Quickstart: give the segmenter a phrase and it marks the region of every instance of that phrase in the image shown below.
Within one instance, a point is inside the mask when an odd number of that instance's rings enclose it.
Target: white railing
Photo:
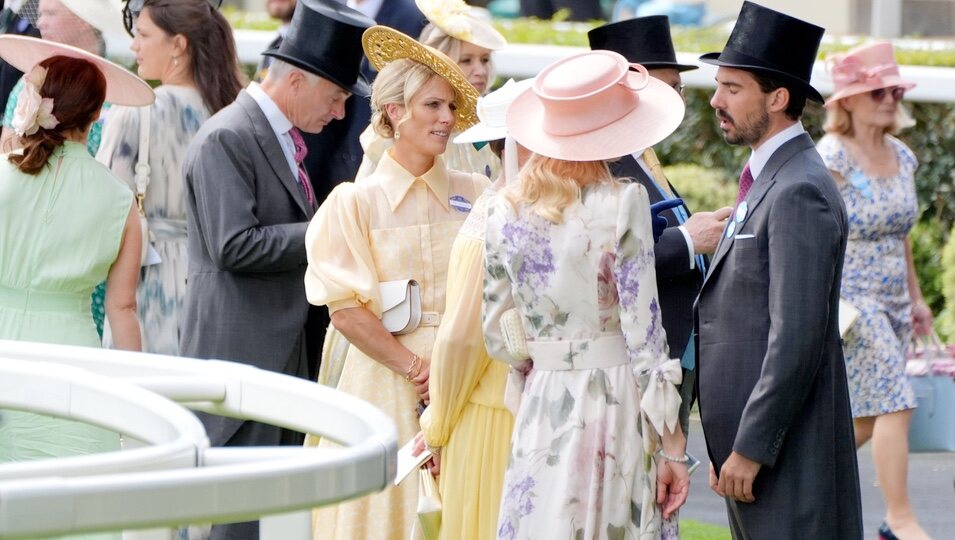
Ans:
[[[390,418],[364,401],[311,382],[229,362],[195,360],[147,354],[0,340],[0,408],[21,409],[75,419],[113,430],[135,440],[130,449],[113,453],[0,465],[0,539],[33,538],[74,532],[169,527],[186,523],[211,523],[262,518],[261,539],[310,539],[310,509],[381,490],[394,480],[398,434]],[[296,447],[210,448],[203,427],[189,411],[174,401],[211,413],[249,419],[326,437],[342,444],[343,448],[325,449]],[[127,533],[126,538],[162,538],[161,532]]]
[[[494,54],[499,76],[503,77],[526,78],[536,75],[542,68],[556,60],[585,50],[585,48],[547,45],[514,44]],[[901,72],[904,77],[919,85],[905,96],[907,100],[944,103],[955,103],[955,68],[943,68],[916,66],[901,66]],[[234,30],[240,61],[247,63],[257,63],[262,52],[274,38],[274,33],[264,31]],[[698,62],[698,54],[678,53],[678,60],[682,63],[701,65],[701,69],[683,73],[683,81],[688,87],[714,88],[715,67]],[[129,37],[114,37],[108,41],[108,55],[131,62],[134,58],[128,48]],[[830,94],[833,86],[822,62],[817,62],[813,72],[812,83],[824,95]]]

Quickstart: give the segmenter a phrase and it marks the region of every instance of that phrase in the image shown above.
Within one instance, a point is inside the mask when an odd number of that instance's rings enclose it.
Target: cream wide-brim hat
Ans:
[[[685,113],[685,105],[679,93],[665,83],[649,76],[645,68],[636,64],[628,64],[624,57],[612,51],[590,51],[559,60],[541,71],[532,87],[516,98],[508,110],[506,122],[508,133],[527,149],[544,156],[570,161],[596,161],[613,159],[652,147],[670,135],[681,123]]]
[[[457,65],[449,57],[437,50],[422,44],[402,33],[389,27],[378,25],[368,29],[363,33],[362,42],[365,53],[372,66],[379,71],[390,62],[400,59],[408,59],[425,65],[445,80],[453,87],[457,95],[454,130],[466,130],[478,122],[476,111],[477,100],[480,95]]]
[[[468,5],[462,0],[415,0],[415,4],[429,22],[446,34],[456,39],[470,43],[489,50],[496,50],[503,49],[507,44],[506,38],[491,25],[489,21],[477,15],[479,9]]]
[[[478,99],[477,108],[478,123],[456,136],[453,142],[457,144],[476,143],[503,139],[507,136],[506,117],[507,111],[514,99],[532,86],[534,82],[533,78],[516,82],[511,78],[500,88]]]
[[[125,35],[125,28],[123,24],[121,0],[59,0],[63,5],[71,12],[102,33],[110,35]]]
[[[0,36],[0,57],[18,70],[27,73],[38,63],[53,56],[64,56],[88,60],[98,67],[106,79],[106,102],[116,105],[133,106],[144,106],[152,104],[156,98],[152,88],[143,80],[125,68],[98,56],[78,48],[63,44],[26,36],[5,34]]]

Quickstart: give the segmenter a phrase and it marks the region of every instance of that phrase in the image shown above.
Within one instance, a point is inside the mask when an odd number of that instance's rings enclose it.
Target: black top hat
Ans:
[[[263,55],[273,57],[325,78],[356,95],[365,97],[369,95],[369,84],[360,73],[360,66],[363,58],[362,35],[367,28],[375,25],[375,20],[334,0],[298,0],[293,15],[288,31],[278,48],[265,51]]]
[[[681,72],[698,69],[698,66],[677,63],[671,36],[669,20],[664,14],[631,19],[604,25],[588,32],[591,50],[609,50],[623,55],[629,62],[641,64],[648,69],[673,68]]]
[[[824,98],[809,83],[820,42],[825,30],[820,27],[747,1],[743,5],[733,30],[722,52],[706,54],[700,57],[701,62],[755,72],[775,78],[787,84],[806,91],[809,99],[822,103]]]

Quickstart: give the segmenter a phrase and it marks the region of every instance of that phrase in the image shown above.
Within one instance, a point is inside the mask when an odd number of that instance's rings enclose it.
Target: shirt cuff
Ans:
[[[687,249],[689,258],[689,267],[691,270],[695,269],[695,252],[690,234],[687,230],[686,227],[681,225],[678,228],[684,236],[687,245]]]

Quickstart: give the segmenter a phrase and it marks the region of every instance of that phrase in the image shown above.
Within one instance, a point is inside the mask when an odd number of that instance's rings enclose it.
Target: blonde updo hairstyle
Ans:
[[[400,131],[400,125],[410,118],[412,107],[411,102],[415,95],[434,77],[440,76],[424,64],[408,59],[398,59],[387,64],[381,69],[372,85],[371,102],[372,115],[371,124],[374,131],[383,138],[394,139],[396,130]],[[405,115],[393,125],[392,121],[388,116],[386,109],[387,104],[399,104],[405,106]],[[457,91],[452,88],[455,92],[455,102],[459,99]]]
[[[436,49],[447,55],[450,59],[456,63],[460,62],[462,40],[449,35],[432,23],[428,23],[424,28],[421,33],[418,40],[421,43]],[[492,55],[488,64],[487,89],[489,91],[493,85],[496,78],[496,72]]]
[[[568,161],[544,156],[534,153],[521,170],[518,181],[508,185],[505,191],[505,197],[515,206],[526,205],[534,213],[553,223],[562,223],[564,210],[580,200],[582,188],[594,184],[615,181],[606,161]]]

